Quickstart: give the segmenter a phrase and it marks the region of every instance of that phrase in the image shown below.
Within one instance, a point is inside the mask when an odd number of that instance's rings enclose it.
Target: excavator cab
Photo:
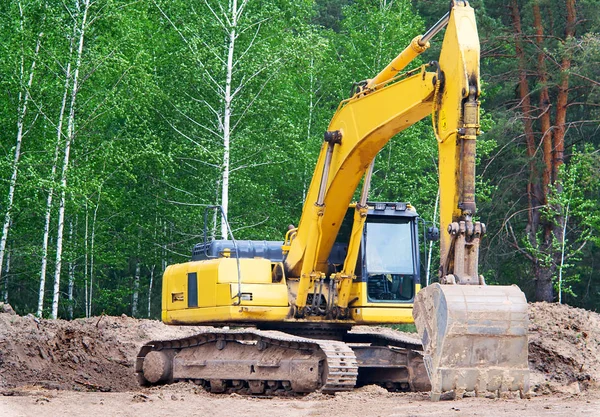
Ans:
[[[378,303],[412,303],[415,293],[415,286],[420,283],[419,268],[418,235],[416,211],[407,209],[406,203],[375,203],[368,214],[363,233],[362,252],[363,263],[361,276],[367,287],[367,301]]]
[[[414,219],[402,213],[398,215],[372,215],[365,223],[363,245],[363,271],[362,276],[366,279],[368,299],[374,302],[411,302],[415,294],[415,283],[419,281],[418,254],[418,245]]]
[[[412,322],[411,311],[415,295],[420,290],[419,232],[418,215],[415,209],[409,203],[399,202],[367,202],[368,208],[362,234],[349,305],[354,320],[358,323],[381,323],[385,322],[404,323]],[[356,204],[351,204],[344,219],[330,258],[330,270],[339,271],[346,253]]]

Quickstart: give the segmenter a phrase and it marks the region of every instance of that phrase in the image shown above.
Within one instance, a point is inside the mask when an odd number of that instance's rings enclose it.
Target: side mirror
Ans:
[[[426,239],[430,241],[438,241],[440,238],[440,233],[438,228],[434,226],[427,228],[426,237]]]

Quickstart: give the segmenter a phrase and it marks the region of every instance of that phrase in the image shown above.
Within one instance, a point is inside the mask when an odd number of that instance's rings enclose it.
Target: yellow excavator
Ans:
[[[486,226],[475,219],[475,163],[476,139],[479,132],[479,43],[473,8],[465,1],[454,0],[448,13],[422,36],[418,36],[380,74],[359,84],[350,98],[341,102],[329,125],[297,228],[290,227],[283,241],[212,240],[195,245],[191,261],[169,266],[164,273],[162,291],[162,321],[176,325],[207,325],[205,330],[190,338],[150,341],[139,350],[135,369],[141,384],[157,384],[185,380],[193,381],[211,391],[263,394],[346,391],[363,384],[379,384],[391,390],[431,390],[431,399],[438,400],[443,393],[527,391],[529,387],[527,351],[528,316],[525,295],[515,286],[488,286],[478,272],[479,243]],[[416,209],[405,202],[371,202],[367,200],[375,156],[393,136],[431,114],[439,151],[440,223],[440,281],[421,289],[419,269],[419,224]],[[404,68],[429,47],[431,38],[445,27],[445,35],[438,60],[402,74]],[[422,341],[395,332],[355,325],[412,323],[413,317]],[[358,202],[351,201],[362,180],[362,191]]]

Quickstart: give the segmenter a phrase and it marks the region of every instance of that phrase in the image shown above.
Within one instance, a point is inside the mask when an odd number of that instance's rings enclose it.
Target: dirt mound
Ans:
[[[58,320],[41,320],[30,315],[22,317],[8,311],[0,314],[0,390],[25,385],[36,385],[49,388],[77,390],[118,391],[134,390],[138,388],[133,366],[135,357],[141,344],[150,340],[174,337],[186,337],[198,331],[199,327],[170,327],[153,320],[138,320],[126,316],[118,317],[104,316],[70,321]]]
[[[143,343],[151,340],[191,336],[203,327],[167,326],[158,321],[134,319],[126,316],[116,317],[105,316],[71,321],[57,320],[40,320],[30,315],[23,317],[17,316],[9,306],[0,304],[0,390],[28,385],[70,390],[118,391],[138,390],[133,364],[138,350]],[[600,314],[563,305],[540,303],[530,304],[530,326],[529,349],[532,388],[535,393],[546,394],[556,392],[573,393],[592,388],[597,388],[600,381]],[[380,394],[381,387],[370,386],[362,388],[366,395]],[[382,333],[395,332],[388,328],[378,328]]]
[[[529,359],[534,391],[555,390],[562,391],[564,387],[569,391],[576,392],[580,389],[596,388],[600,380],[600,314],[564,305],[544,303],[534,303],[529,305],[530,324],[529,329]]]

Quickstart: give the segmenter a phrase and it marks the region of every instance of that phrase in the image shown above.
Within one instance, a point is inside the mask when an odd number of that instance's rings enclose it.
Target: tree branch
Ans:
[[[257,93],[243,111],[234,125],[231,130],[233,132],[236,128],[247,112],[249,110],[268,83],[275,75],[275,73],[272,73],[269,78],[265,81]]]
[[[155,109],[160,116],[168,123],[170,127],[182,136],[200,148],[205,152],[208,154],[212,153],[205,147],[181,131],[175,126],[161,113],[157,110]]]
[[[197,57],[197,53],[191,44],[181,31],[168,16],[158,4],[156,0],[152,0],[154,4],[165,18],[175,30],[179,35],[186,45],[190,50],[205,73],[212,83],[213,88],[217,88],[221,95],[225,93],[224,91],[212,76],[202,61]]]
[[[223,22],[215,12],[208,2],[208,0],[204,0],[204,2],[217,21],[218,21],[223,30],[226,32],[231,25],[227,15],[224,13],[223,15],[227,22],[226,26]]]
[[[223,136],[222,135],[206,126],[196,121],[183,112],[176,107],[178,106],[173,105],[177,112],[183,116],[194,124],[204,129],[209,132],[215,136],[219,139]]]
[[[511,243],[511,247],[512,245],[517,251],[523,255],[529,260],[534,263],[534,258],[528,253],[524,250],[518,245],[518,241],[514,233],[512,226],[508,223],[507,222],[508,228],[508,229],[513,239],[513,243]]]
[[[270,161],[266,162],[258,163],[247,165],[240,165],[235,168],[229,170],[232,172],[243,169],[250,168],[254,168],[259,166],[270,165],[281,164],[287,162],[285,161],[279,161],[273,162],[274,161]]]

